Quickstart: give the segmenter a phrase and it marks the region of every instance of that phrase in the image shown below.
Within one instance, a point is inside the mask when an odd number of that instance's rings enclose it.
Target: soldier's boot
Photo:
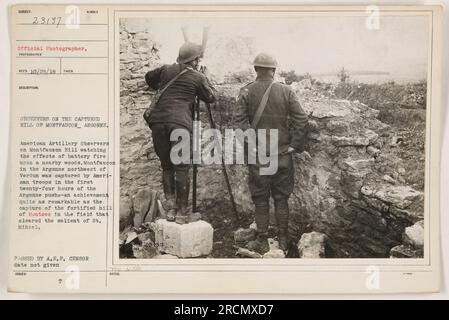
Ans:
[[[166,213],[166,219],[169,221],[175,221],[176,208],[175,197],[175,185],[174,174],[173,170],[163,170],[162,176],[162,180],[163,188],[165,199],[164,203],[162,205]]]
[[[257,235],[256,240],[250,241],[247,246],[249,250],[257,252],[262,255],[269,251],[268,236],[269,212],[269,205],[259,206],[256,205],[255,210],[255,220],[257,227]]]
[[[182,171],[177,171],[175,176],[176,196],[176,216],[175,221],[179,224],[184,224],[188,223],[188,202],[190,182],[187,169]]]
[[[202,217],[201,213],[197,212],[191,212],[189,213],[188,214],[188,221],[189,223],[198,221],[202,219]]]
[[[275,202],[275,214],[278,226],[278,236],[279,244],[280,248],[284,251],[288,250],[289,243],[288,228],[289,210],[288,203],[287,199],[276,199]]]

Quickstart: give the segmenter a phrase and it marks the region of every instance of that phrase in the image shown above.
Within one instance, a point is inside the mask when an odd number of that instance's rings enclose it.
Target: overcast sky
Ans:
[[[173,62],[176,58],[179,46],[183,43],[181,25],[187,26],[190,40],[201,43],[202,26],[210,25],[209,45],[213,47],[224,38],[248,38],[254,53],[262,51],[274,54],[277,58],[282,69],[287,70],[293,69],[300,73],[308,72],[313,74],[332,73],[343,67],[353,71],[376,71],[389,72],[392,77],[426,78],[429,38],[429,18],[422,16],[409,16],[381,17],[379,30],[369,30],[365,25],[365,17],[307,17],[285,18],[226,18],[185,20],[161,18],[146,20],[156,40],[162,44],[161,55],[163,62]],[[249,62],[254,57],[239,57],[242,61]],[[205,52],[209,56],[215,53]],[[229,52],[232,58],[235,53]]]

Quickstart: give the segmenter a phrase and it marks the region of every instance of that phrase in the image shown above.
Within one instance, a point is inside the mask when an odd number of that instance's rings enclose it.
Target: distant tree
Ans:
[[[311,77],[310,73],[306,72],[303,76],[302,74],[302,79],[312,79],[312,75]]]
[[[340,80],[340,82],[344,83],[348,81],[350,77],[348,73],[345,69],[344,66],[339,72],[337,75],[337,76]]]
[[[289,71],[284,71],[280,72],[280,76],[284,78],[286,83],[286,84],[290,84],[296,81],[297,81],[297,76],[293,69]]]
[[[312,77],[308,72],[302,75],[297,74],[294,70],[289,70],[291,71],[282,71],[280,72],[280,76],[284,78],[286,83],[289,84],[293,83],[294,82],[298,82],[304,79],[312,79]]]

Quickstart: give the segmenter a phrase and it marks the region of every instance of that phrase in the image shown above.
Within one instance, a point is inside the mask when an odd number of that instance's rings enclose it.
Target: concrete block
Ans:
[[[274,259],[281,258],[285,258],[285,254],[284,254],[283,250],[279,249],[274,249],[276,250],[271,250],[267,252],[263,255],[263,258],[269,258]]]
[[[250,241],[255,240],[256,236],[256,230],[251,228],[246,229],[242,228],[240,228],[234,232],[234,241],[237,242],[246,242]]]
[[[416,223],[412,226],[406,228],[405,231],[404,239],[406,243],[410,244],[416,249],[422,249],[424,245],[424,220],[421,220]]]
[[[327,235],[314,231],[309,233],[304,233],[298,243],[298,247],[299,253],[301,258],[325,258],[325,243],[327,240]]]
[[[161,253],[162,252],[183,258],[187,258],[205,256],[211,254],[213,243],[213,229],[210,224],[202,220],[186,224],[181,225],[174,222],[170,222],[164,219],[160,219],[156,221],[155,232],[156,245]]]
[[[271,238],[268,239],[269,247],[269,251],[264,254],[263,257],[264,258],[285,258],[285,255],[283,251],[279,247],[279,242]]]

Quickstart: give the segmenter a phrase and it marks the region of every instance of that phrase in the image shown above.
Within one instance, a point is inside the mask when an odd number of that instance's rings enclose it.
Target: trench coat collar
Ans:
[[[274,80],[274,76],[272,76],[267,74],[265,75],[259,75],[256,77],[256,81],[272,81]]]

